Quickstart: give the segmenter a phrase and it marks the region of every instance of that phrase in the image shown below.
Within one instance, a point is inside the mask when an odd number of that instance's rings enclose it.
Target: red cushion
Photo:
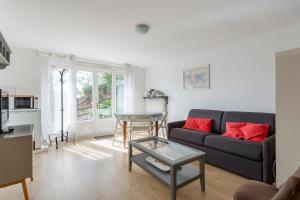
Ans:
[[[239,129],[247,124],[244,122],[226,122],[226,131],[229,131],[231,129]]]
[[[268,136],[269,131],[270,129],[270,125],[268,124],[260,124],[250,123],[246,123],[246,125],[241,128],[241,130],[244,136],[244,139],[250,141],[259,142],[263,142]]]
[[[207,118],[196,118],[188,117],[183,128],[195,130],[209,133],[213,130],[212,129],[213,119]]]
[[[227,131],[223,134],[223,136],[232,138],[237,139],[243,139],[244,137],[242,131],[238,129],[231,129]]]
[[[223,136],[230,137],[236,139],[242,139],[244,138],[243,134],[241,130],[241,127],[245,126],[247,124],[243,122],[226,122],[226,131],[223,135]]]

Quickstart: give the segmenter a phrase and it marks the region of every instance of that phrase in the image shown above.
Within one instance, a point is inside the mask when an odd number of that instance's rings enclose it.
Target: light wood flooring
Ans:
[[[34,155],[34,182],[27,181],[30,199],[37,200],[138,200],[166,200],[170,199],[169,189],[153,177],[134,164],[132,172],[128,172],[127,161],[127,150],[120,147],[112,147],[112,138],[100,139],[89,139],[78,141],[76,145],[69,144],[62,146],[57,150],[52,146],[48,152],[40,153]],[[232,200],[234,192],[238,186],[246,182],[248,180],[241,177],[213,166],[206,164],[206,192],[202,193],[200,189],[200,182],[196,181],[177,191],[177,200]],[[0,200],[22,200],[23,196],[21,184],[0,189]],[[199,166],[195,162],[195,167]]]

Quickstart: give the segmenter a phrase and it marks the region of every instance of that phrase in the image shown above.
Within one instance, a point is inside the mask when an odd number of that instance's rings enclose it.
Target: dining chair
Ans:
[[[168,113],[166,112],[162,112],[163,116],[158,127],[158,131],[159,130],[161,129],[163,134],[163,138],[166,139],[167,127],[167,121]]]
[[[168,113],[166,112],[162,112],[162,116],[163,115],[161,120],[159,121],[158,130],[162,130],[164,140],[165,138],[166,140],[167,126],[167,121]],[[152,132],[155,128],[155,126],[153,123],[151,126],[151,127]]]
[[[148,136],[151,137],[153,134],[151,126],[152,126],[152,122],[150,122],[149,117],[145,116],[143,117],[139,117],[136,119],[131,119],[129,127],[129,142],[132,138],[132,133],[135,132],[148,132]]]

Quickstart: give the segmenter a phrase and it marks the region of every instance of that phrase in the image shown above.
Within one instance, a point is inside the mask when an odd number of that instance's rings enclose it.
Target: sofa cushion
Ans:
[[[173,128],[170,133],[170,138],[172,138],[180,140],[187,142],[193,143],[194,144],[203,145],[204,139],[207,135],[210,135],[214,133],[207,133],[193,130],[181,128]]]
[[[243,139],[244,137],[242,131],[237,129],[231,129],[227,131],[223,134],[223,136],[228,137],[235,139]]]
[[[212,129],[213,120],[208,118],[196,118],[188,117],[184,126],[183,127],[183,128],[188,129],[199,131],[203,132],[210,133]]]
[[[229,112],[224,112],[222,120],[222,133],[226,132],[226,122],[244,122],[253,123],[264,124],[268,124],[270,125],[270,129],[269,136],[275,133],[275,114],[270,113],[266,113],[248,112],[235,112],[231,111]]]
[[[250,141],[259,142],[263,142],[268,136],[269,131],[270,127],[269,124],[262,124],[250,123],[246,123],[246,126],[242,127],[241,130],[244,136],[245,140]]]
[[[224,111],[212,110],[197,109],[193,109],[189,111],[188,117],[197,118],[208,118],[213,119],[212,132],[220,134],[221,132],[221,122]]]
[[[244,137],[243,132],[241,130],[242,127],[246,125],[246,123],[242,122],[226,122],[226,131],[223,135],[223,136],[230,137],[236,139],[243,139]]]
[[[231,138],[218,135],[210,135],[205,138],[204,145],[205,146],[224,152],[232,154],[249,159],[257,161],[262,161],[262,144],[260,143],[253,142],[241,140],[233,139]]]

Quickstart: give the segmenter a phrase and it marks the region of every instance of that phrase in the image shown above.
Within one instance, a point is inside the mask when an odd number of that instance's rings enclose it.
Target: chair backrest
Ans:
[[[161,120],[162,122],[166,121],[168,116],[168,112],[162,112],[163,116]]]
[[[286,182],[279,187],[279,190],[276,194],[272,199],[273,200],[281,200],[285,199],[294,200],[299,200],[300,198],[300,166],[293,175],[288,178]]]
[[[114,113],[115,118],[117,119],[118,118],[116,113]]]
[[[146,116],[139,116],[137,117],[136,118],[134,117],[129,118],[131,119],[130,122],[151,122],[152,117]]]
[[[165,125],[163,124],[167,124],[167,120],[168,112],[162,112],[163,116],[160,123],[159,128],[160,129],[162,127],[167,128],[163,126]]]

